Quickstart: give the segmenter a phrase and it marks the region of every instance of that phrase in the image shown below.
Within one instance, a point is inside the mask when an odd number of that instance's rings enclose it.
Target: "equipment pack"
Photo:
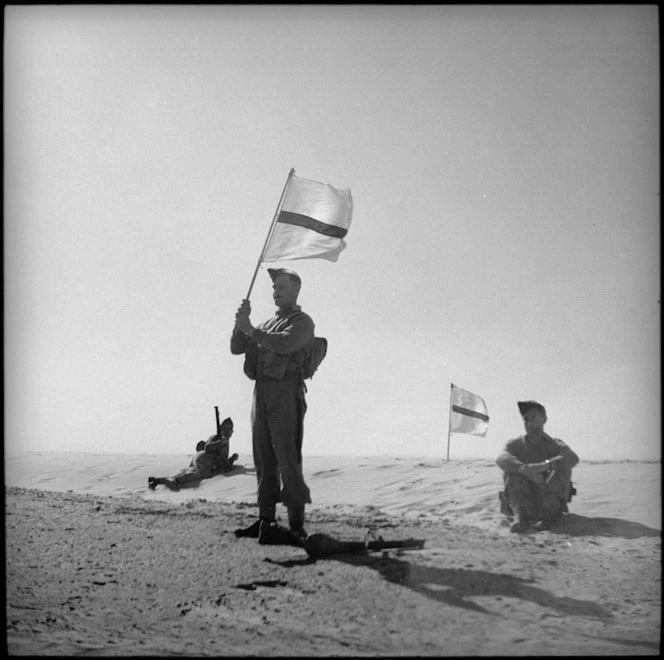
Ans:
[[[316,372],[325,357],[327,352],[328,342],[326,338],[314,336],[304,348],[305,354],[304,363],[302,369],[302,379],[311,379]]]

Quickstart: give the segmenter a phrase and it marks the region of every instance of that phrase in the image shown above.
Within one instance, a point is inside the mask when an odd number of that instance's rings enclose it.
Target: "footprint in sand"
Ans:
[[[328,477],[333,475],[341,471],[339,468],[333,468],[335,469],[325,470],[313,473],[312,477]]]

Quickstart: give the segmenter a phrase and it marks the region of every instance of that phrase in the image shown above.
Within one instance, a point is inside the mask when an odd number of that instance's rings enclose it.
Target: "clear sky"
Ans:
[[[535,398],[548,408],[548,432],[568,442],[583,459],[657,459],[661,456],[659,35],[657,5],[555,6],[65,6],[5,6],[4,77],[4,283],[5,449],[191,454],[196,443],[214,432],[214,405],[236,422],[232,450],[249,454],[252,383],[242,373],[242,359],[228,352],[234,313],[246,293],[290,167],[298,176],[353,190],[354,214],[345,249],[336,264],[319,259],[279,263],[299,271],[304,283],[299,301],[329,342],[328,356],[309,386],[304,455],[447,456],[450,383],[484,397],[491,417],[487,438],[452,433],[450,458],[495,457],[506,440],[523,432],[516,401]],[[262,265],[251,296],[254,323],[272,316],[271,280]]]

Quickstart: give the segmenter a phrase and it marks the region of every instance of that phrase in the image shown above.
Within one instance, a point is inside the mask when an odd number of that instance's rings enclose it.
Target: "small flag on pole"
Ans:
[[[340,253],[346,246],[344,239],[350,227],[353,203],[350,189],[337,189],[329,185],[297,177],[293,175],[290,179],[273,231],[259,261],[266,262],[312,258],[321,258],[336,262]]]
[[[466,390],[457,387],[452,384],[451,391],[450,423],[449,427],[452,432],[476,435],[484,437],[487,432],[489,419],[487,407],[483,398]]]

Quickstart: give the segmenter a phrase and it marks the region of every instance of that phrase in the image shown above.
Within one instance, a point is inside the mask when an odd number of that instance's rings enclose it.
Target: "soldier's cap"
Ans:
[[[233,427],[234,425],[232,419],[229,417],[228,417],[221,422],[221,426],[229,426]]]
[[[534,409],[538,410],[546,416],[546,412],[545,407],[541,404],[532,400],[527,401],[521,401],[517,402],[517,403],[521,416],[524,416],[529,410]]]
[[[281,268],[268,268],[267,270],[273,282],[277,279],[276,278],[282,275],[288,275],[292,277],[301,285],[301,279],[299,275],[294,271],[289,269]]]

